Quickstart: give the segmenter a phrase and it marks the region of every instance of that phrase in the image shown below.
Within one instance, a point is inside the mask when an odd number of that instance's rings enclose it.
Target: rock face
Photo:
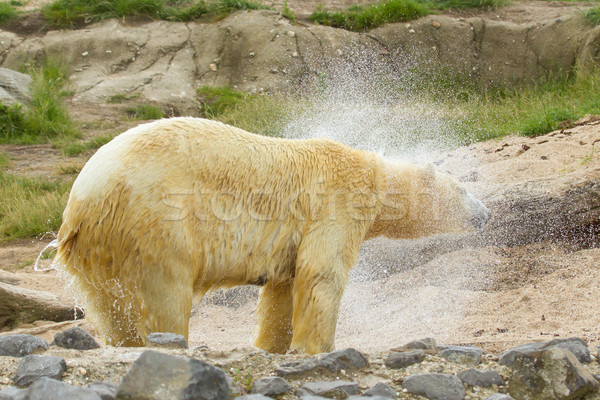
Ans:
[[[397,70],[408,70],[411,65],[420,64],[421,68],[435,67],[441,64],[486,84],[494,83],[511,84],[533,81],[553,73],[568,73],[576,62],[598,57],[597,47],[600,35],[585,23],[582,16],[576,13],[540,25],[536,22],[517,24],[476,17],[459,19],[449,16],[428,16],[412,22],[410,31],[403,23],[390,24],[364,34],[323,26],[293,25],[276,11],[261,10],[235,13],[215,23],[178,23],[162,21],[130,26],[113,19],[89,26],[85,30],[51,31],[41,38],[22,38],[10,32],[0,32],[1,66],[15,70],[26,60],[44,52],[64,55],[71,68],[71,79],[75,87],[77,101],[94,102],[118,93],[140,93],[143,100],[172,105],[184,113],[197,109],[195,88],[203,85],[230,86],[253,92],[287,89],[317,82],[321,73],[335,73],[334,65],[353,60],[360,54]]]
[[[30,100],[30,87],[32,79],[29,75],[5,68],[0,68],[0,104],[8,105],[11,104],[27,104]]]
[[[512,376],[509,382],[508,389],[510,395],[516,399],[533,400],[549,400],[553,399],[567,400],[576,399],[598,389],[598,382],[579,362],[570,351],[560,348],[553,347],[527,355],[520,354],[515,359]]]
[[[134,364],[122,381],[117,394],[116,399],[127,399],[131,398],[144,399],[195,398],[209,400],[224,400],[229,398],[229,388],[223,371],[200,360],[181,358],[149,350],[144,352]]]

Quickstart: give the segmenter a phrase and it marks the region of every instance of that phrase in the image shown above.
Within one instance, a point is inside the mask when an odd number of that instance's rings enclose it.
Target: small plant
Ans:
[[[296,17],[294,11],[293,11],[288,7],[288,3],[287,0],[284,1],[284,6],[282,10],[282,16],[283,16],[293,22],[297,21],[296,20]]]
[[[135,106],[129,107],[125,110],[129,115],[138,120],[150,120],[164,118],[164,113],[162,109],[154,105],[150,104],[140,104]]]
[[[139,93],[135,93],[129,94],[119,93],[121,94],[116,94],[111,96],[107,99],[107,103],[118,104],[123,103],[130,100],[138,99],[141,95]]]
[[[14,3],[12,2],[0,2],[0,24],[1,24],[16,17],[18,13]]]
[[[591,25],[596,26],[600,25],[600,6],[596,6],[585,10],[584,9],[583,14],[586,19]]]
[[[9,106],[0,104],[0,139],[3,143],[22,136],[26,129],[25,126],[25,118],[22,107],[19,105],[11,105]]]
[[[67,165],[62,165],[58,167],[58,170],[59,174],[66,175],[72,175],[77,174],[81,171],[82,167],[81,165],[73,164],[65,164]]]
[[[228,87],[216,87],[204,86],[196,90],[201,104],[201,112],[203,116],[210,118],[217,118],[236,107],[239,104],[251,98],[251,96],[243,92],[233,90]]]

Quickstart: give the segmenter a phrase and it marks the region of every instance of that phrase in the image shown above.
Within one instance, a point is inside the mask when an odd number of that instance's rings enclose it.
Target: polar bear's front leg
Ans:
[[[256,311],[258,319],[258,330],[256,338],[254,342],[254,346],[272,353],[285,353],[289,348],[292,337],[292,289],[293,281],[278,282],[270,281],[261,289],[259,304]]]

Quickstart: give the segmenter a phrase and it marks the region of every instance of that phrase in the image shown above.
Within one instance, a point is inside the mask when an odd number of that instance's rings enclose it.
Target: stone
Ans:
[[[29,387],[27,400],[101,400],[101,396],[89,389],[84,387],[72,386],[62,382],[44,377],[36,381]]]
[[[232,377],[226,374],[226,378],[229,389],[232,396],[239,396],[246,392],[245,391],[241,386],[241,385],[234,381]]]
[[[102,400],[112,400],[116,397],[118,390],[117,386],[109,382],[93,382],[85,387],[90,390],[99,395]]]
[[[518,354],[524,354],[526,355],[549,348],[560,348],[567,349],[581,362],[591,362],[591,357],[586,342],[579,338],[568,338],[564,339],[555,339],[547,342],[529,343],[521,345],[503,352],[499,356],[499,363],[510,367],[513,365],[515,358]]]
[[[118,389],[116,399],[167,399],[171,398],[215,400],[228,399],[230,394],[225,374],[222,370],[202,361],[164,354],[151,350],[147,350],[136,360],[122,381]]]
[[[172,333],[163,333],[155,332],[148,335],[147,340],[147,346],[150,347],[168,348],[175,349],[187,349],[188,345],[186,340],[184,336]]]
[[[485,398],[484,400],[514,400],[511,396],[507,395],[508,394],[495,393]]]
[[[62,332],[56,333],[54,337],[54,341],[56,345],[62,347],[71,349],[84,350],[94,349],[100,347],[100,345],[90,334],[79,327],[73,327]]]
[[[301,376],[316,371],[320,366],[319,362],[315,357],[311,357],[304,360],[290,362],[281,364],[276,368],[275,372],[278,376],[295,377]]]
[[[431,338],[424,338],[426,339],[415,340],[417,341],[412,341],[402,346],[401,347],[401,348],[406,349],[416,349],[429,350],[436,351],[437,347],[435,339]]]
[[[468,346],[445,346],[443,350],[441,350],[440,355],[446,360],[462,364],[475,365],[479,364],[481,362],[481,358],[483,354],[483,350],[481,348]]]
[[[288,393],[291,393],[293,390],[286,380],[280,377],[274,376],[257,379],[253,382],[252,393],[262,394],[268,396],[277,396]]]
[[[386,367],[394,369],[404,368],[410,365],[422,362],[425,358],[424,350],[420,349],[415,350],[411,350],[403,352],[392,352],[388,357],[385,362]]]
[[[347,348],[345,349],[328,353],[320,357],[318,361],[319,365],[331,372],[336,373],[343,369],[347,371],[352,370],[358,370],[367,367],[369,363],[366,357],[360,352],[352,348]]]
[[[491,370],[486,370],[482,371],[475,369],[469,369],[461,372],[457,376],[465,383],[472,386],[490,387],[494,384],[500,386],[504,384],[504,381],[502,377],[497,371]]]
[[[302,397],[309,395],[320,396],[328,398],[345,399],[350,395],[354,395],[358,393],[358,382],[340,381],[309,382],[304,384],[297,390],[296,395]]]
[[[28,393],[28,389],[21,389],[14,387],[9,387],[5,389],[0,391],[0,400],[26,400],[27,398]]]
[[[421,374],[408,376],[404,381],[402,385],[409,393],[421,395],[433,400],[460,400],[464,399],[466,392],[460,379],[456,375],[440,374]]]
[[[42,339],[31,335],[23,334],[18,334],[14,335],[0,336],[0,356],[23,357],[39,350],[48,350],[48,343]]]
[[[379,382],[364,392],[362,396],[375,397],[381,397],[391,399],[396,399],[396,392],[394,389],[382,382]]]
[[[52,379],[59,380],[62,378],[62,374],[66,368],[66,363],[65,358],[53,356],[29,355],[23,358],[12,381],[19,386],[25,386],[43,377],[47,377]]]
[[[269,397],[261,394],[250,394],[246,395],[235,397],[236,400],[271,400],[273,399]]]
[[[598,389],[598,382],[581,364],[569,350],[557,347],[553,347],[527,355],[523,354],[517,355],[514,361],[512,375],[508,383],[508,394],[517,399],[542,400],[569,400],[579,398]]]
[[[30,87],[32,80],[31,76],[6,68],[0,68],[0,104],[8,105],[15,104],[27,104],[31,100],[30,93]]]

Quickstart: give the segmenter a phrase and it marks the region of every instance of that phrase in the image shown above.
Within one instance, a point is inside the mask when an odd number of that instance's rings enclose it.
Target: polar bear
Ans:
[[[74,182],[57,239],[56,264],[66,269],[83,295],[88,318],[101,330],[110,346],[143,346],[151,332],[172,332],[188,337],[188,325],[193,302],[212,289],[247,284],[261,285],[255,346],[273,353],[294,349],[311,354],[333,351],[338,310],[348,276],[363,240],[382,235],[392,238],[414,238],[438,233],[461,232],[481,228],[490,217],[490,211],[449,176],[408,163],[388,161],[377,155],[324,139],[294,140],[259,136],[218,122],[195,118],[171,118],[140,125],[116,137],[93,155]]]

